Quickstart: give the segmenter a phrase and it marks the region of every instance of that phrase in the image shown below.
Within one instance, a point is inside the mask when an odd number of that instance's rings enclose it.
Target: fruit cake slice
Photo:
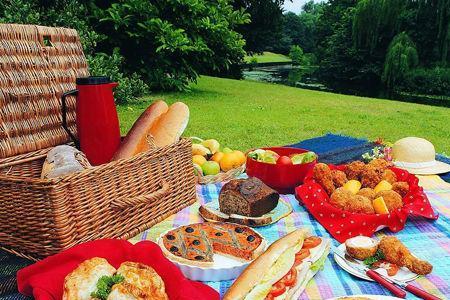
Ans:
[[[168,232],[159,240],[159,244],[166,256],[173,260],[187,264],[201,266],[211,266],[213,263],[213,256],[214,252],[240,260],[248,261],[252,260],[261,254],[264,250],[265,246],[265,242],[261,236],[255,231],[249,227],[235,224],[225,223],[198,223],[179,227]]]

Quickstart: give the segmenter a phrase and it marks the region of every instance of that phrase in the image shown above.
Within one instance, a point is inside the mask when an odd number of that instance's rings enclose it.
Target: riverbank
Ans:
[[[374,90],[360,89],[358,87],[346,88],[342,87],[338,90],[330,87],[319,79],[317,72],[318,66],[295,66],[288,62],[279,62],[277,63],[267,63],[249,64],[242,66],[243,75],[244,79],[263,82],[273,83],[295,87],[306,89],[324,91],[348,95],[353,95],[373,98],[386,99],[392,99],[400,101],[422,104],[445,107],[450,107],[450,96],[422,95],[406,93],[390,93],[381,87]]]
[[[143,110],[155,99],[164,99],[170,103],[182,101],[189,105],[191,113],[189,124],[185,135],[217,139],[233,148],[245,150],[250,148],[271,145],[284,145],[330,132],[338,133],[358,137],[366,137],[373,140],[381,136],[388,141],[394,141],[402,137],[411,136],[425,137],[434,143],[438,152],[448,151],[450,144],[448,137],[448,122],[449,110],[445,108],[394,101],[351,96],[307,90],[279,85],[241,80],[235,80],[201,76],[196,84],[191,85],[191,91],[155,94],[143,98],[141,103],[118,107],[122,132],[126,133]]]

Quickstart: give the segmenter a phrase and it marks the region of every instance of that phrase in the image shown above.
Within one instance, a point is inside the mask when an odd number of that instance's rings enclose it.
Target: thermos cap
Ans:
[[[108,76],[90,76],[88,77],[81,77],[76,79],[76,84],[79,85],[92,85],[107,84],[112,82]]]

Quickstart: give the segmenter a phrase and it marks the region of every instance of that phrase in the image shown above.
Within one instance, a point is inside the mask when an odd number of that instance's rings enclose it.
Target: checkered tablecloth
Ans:
[[[432,274],[417,279],[414,284],[444,299],[450,299],[450,184],[444,182],[437,176],[433,176],[422,179],[421,184],[424,188],[434,208],[441,214],[437,221],[430,221],[420,218],[410,218],[407,223],[405,229],[395,235],[416,255],[432,263],[434,267]],[[323,269],[310,281],[300,299],[326,299],[339,296],[361,294],[390,295],[388,291],[377,284],[354,277],[343,270],[337,265],[330,253]],[[334,246],[340,245],[336,240],[332,239],[323,227],[309,215],[307,211],[300,205],[293,195],[282,195],[283,199],[287,200],[293,207],[293,213],[275,224],[255,229],[271,243],[296,228],[307,227],[316,235],[331,238]],[[203,221],[198,212],[199,203],[207,203],[217,198],[222,184],[207,185],[197,186],[198,203],[186,208],[132,239],[132,241],[149,240],[155,241],[166,230],[182,225]],[[233,281],[222,281],[220,282],[207,282],[207,284],[219,291],[222,296]],[[383,231],[376,234],[379,236],[392,233]],[[413,295],[408,293],[407,299],[416,299]]]

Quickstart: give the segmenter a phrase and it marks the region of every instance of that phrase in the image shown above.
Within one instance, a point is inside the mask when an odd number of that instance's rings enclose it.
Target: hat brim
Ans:
[[[450,172],[450,165],[440,161],[436,161],[436,163],[431,167],[414,168],[401,166],[400,168],[405,170],[412,174],[419,175],[430,175],[441,174],[445,173]]]

